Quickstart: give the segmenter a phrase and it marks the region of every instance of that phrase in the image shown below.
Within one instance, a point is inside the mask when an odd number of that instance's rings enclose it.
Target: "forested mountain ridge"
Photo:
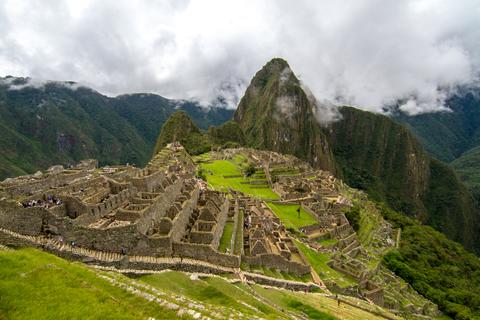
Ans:
[[[449,110],[431,113],[427,113],[411,116],[399,111],[393,113],[393,119],[408,126],[423,144],[426,150],[438,159],[447,162],[451,162],[458,158],[467,151],[480,145],[480,91],[477,89],[465,89],[459,89],[458,93],[449,98],[445,103]]]
[[[385,202],[391,207],[408,215],[413,216],[443,232],[452,239],[462,243],[471,250],[478,250],[480,246],[478,235],[479,212],[471,194],[461,182],[451,167],[431,157],[423,148],[421,144],[407,128],[386,116],[375,114],[350,107],[341,107],[342,120],[332,123],[329,131],[335,159],[341,170],[342,176],[349,185],[365,190],[376,200]]]
[[[164,121],[178,109],[188,112],[199,127],[206,130],[209,125],[221,124],[231,118],[233,111],[223,108],[203,108],[195,102],[172,100],[153,94],[140,94],[122,95],[114,98],[108,97],[88,88],[69,82],[48,82],[39,86],[30,85],[28,78],[18,78],[9,77],[0,79],[0,126],[2,130],[0,137],[0,178],[35,172],[57,163],[69,164],[86,158],[97,158],[101,164],[130,163],[143,166],[151,156],[156,138]]]

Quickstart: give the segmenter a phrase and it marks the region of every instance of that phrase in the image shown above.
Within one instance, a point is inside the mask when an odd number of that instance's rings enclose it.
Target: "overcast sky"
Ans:
[[[327,99],[335,103],[349,103],[375,112],[399,99],[405,101],[403,109],[414,113],[441,109],[445,98],[454,86],[475,83],[480,69],[480,0],[431,1],[367,0],[338,1],[264,0],[131,1],[113,0],[86,1],[42,0],[35,1],[3,0],[0,4],[0,75],[28,76],[39,79],[76,81],[109,95],[137,92],[151,92],[172,98],[197,99],[205,104],[218,95],[226,95],[233,108],[243,93],[254,73],[273,57],[285,57],[293,70],[318,99]]]

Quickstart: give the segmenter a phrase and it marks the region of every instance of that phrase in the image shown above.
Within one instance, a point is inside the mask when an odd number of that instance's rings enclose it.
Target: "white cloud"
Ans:
[[[323,1],[252,0],[130,1],[125,0],[79,1],[8,0],[0,2],[0,75],[30,76],[34,78],[77,81],[109,95],[133,92],[154,92],[171,98],[196,99],[206,104],[220,94],[225,96],[227,102],[234,107],[256,71],[272,57],[279,56],[287,59],[292,69],[320,100],[357,105],[367,110],[381,112],[383,108],[399,100],[406,101],[402,110],[415,113],[445,109],[444,102],[448,92],[457,86],[472,83],[478,76],[480,64],[480,2],[476,0],[451,0],[445,1],[417,0],[397,1],[393,0]]]
[[[55,81],[36,78],[26,78],[8,77],[0,78],[0,85],[5,85],[8,90],[21,90],[28,87],[31,87],[39,89],[44,89],[46,85],[53,84],[58,86],[62,86],[72,90],[76,90],[80,88],[88,88],[88,87],[75,82],[61,81]]]

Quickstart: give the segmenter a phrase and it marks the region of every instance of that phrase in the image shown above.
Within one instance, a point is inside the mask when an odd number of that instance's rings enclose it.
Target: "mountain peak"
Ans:
[[[281,58],[274,58],[268,62],[256,73],[251,82],[251,86],[259,88],[264,88],[267,84],[270,79],[275,80],[279,80],[281,85],[289,83],[294,85],[298,85],[301,83],[299,81],[292,71],[287,61]]]
[[[280,58],[274,58],[265,65],[256,73],[239,104],[235,114],[234,119],[243,131],[248,143],[255,147],[267,149],[282,153],[288,153],[309,161],[313,166],[335,172],[331,151],[327,141],[319,126],[313,111],[312,103],[303,89],[300,82],[291,69],[286,61]]]
[[[266,63],[262,69],[276,70],[281,71],[286,68],[290,68],[290,67],[287,61],[282,58],[274,57],[276,58],[272,58],[269,62]]]
[[[156,143],[154,154],[158,153],[161,150],[169,143],[175,141],[179,141],[189,153],[194,154],[202,153],[210,150],[210,144],[207,139],[193,122],[186,112],[182,110],[178,110],[169,117],[163,125],[159,136]]]

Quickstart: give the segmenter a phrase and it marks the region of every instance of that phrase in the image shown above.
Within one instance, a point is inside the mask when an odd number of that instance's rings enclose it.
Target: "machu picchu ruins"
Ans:
[[[427,318],[438,314],[437,307],[380,264],[380,255],[395,247],[401,239],[400,231],[378,217],[377,228],[370,230],[368,241],[362,241],[344,214],[359,201],[367,201],[365,194],[349,187],[326,171],[316,170],[294,156],[245,148],[213,150],[205,156],[191,157],[178,142],[172,142],[158,152],[143,169],[128,165],[98,167],[97,160],[86,160],[67,168],[58,165],[32,175],[7,179],[0,183],[0,244],[13,247],[33,246],[63,257],[99,267],[128,272],[139,270],[146,273],[168,269],[221,275],[228,274],[242,281],[306,292],[320,290],[328,293],[356,297],[400,315],[407,313]],[[228,165],[235,169],[220,176],[212,171],[217,164]],[[238,184],[218,185],[211,176]],[[325,260],[317,266],[317,257]],[[251,172],[242,171],[248,165]]]

